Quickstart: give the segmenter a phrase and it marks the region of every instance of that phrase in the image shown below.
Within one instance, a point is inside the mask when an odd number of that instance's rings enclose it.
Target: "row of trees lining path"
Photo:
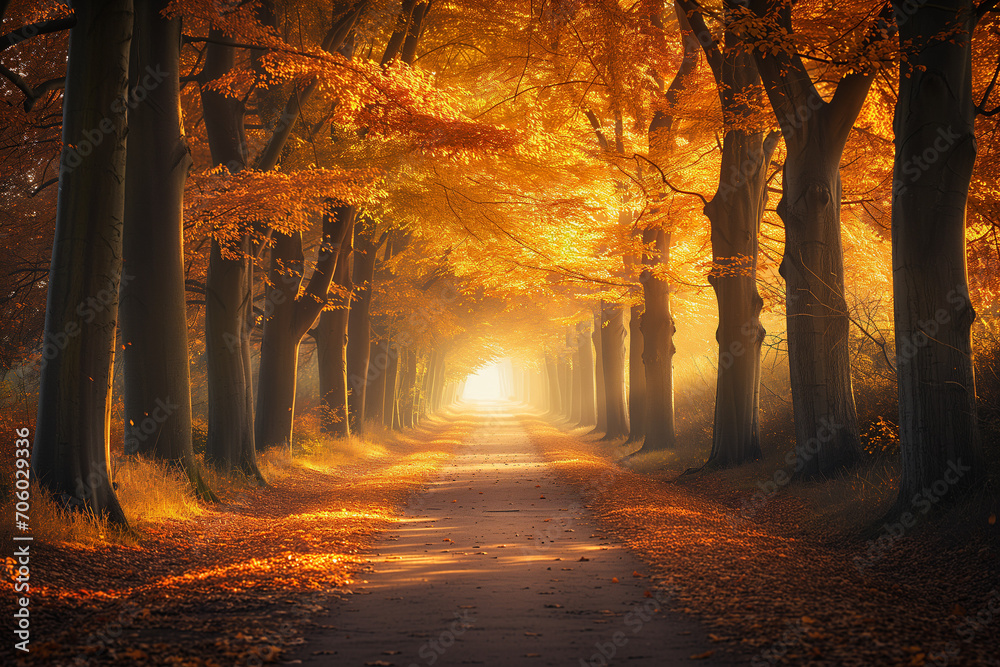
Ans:
[[[9,32],[4,49],[69,30],[65,80],[33,89],[9,69],[5,76],[25,92],[26,110],[62,89],[62,152],[43,338],[60,349],[42,365],[32,469],[36,480],[64,502],[127,524],[108,473],[114,361],[122,351],[127,452],[155,456],[182,465],[200,497],[212,500],[193,450],[185,236],[190,215],[212,226],[203,295],[208,414],[206,462],[265,482],[254,460],[259,451],[292,443],[301,345],[308,335],[316,343],[325,431],[335,436],[364,432],[366,421],[404,428],[456,398],[464,375],[455,351],[485,336],[480,326],[505,313],[451,256],[498,238],[518,249],[505,260],[524,269],[528,259],[586,286],[571,297],[584,304],[559,333],[563,350],[516,372],[513,381],[545,394],[554,411],[614,438],[642,441],[640,452],[674,447],[672,256],[686,230],[673,213],[677,197],[700,196],[711,233],[710,283],[718,301],[718,369],[713,444],[706,468],[740,465],[760,457],[759,402],[763,331],[757,275],[762,217],[769,198],[769,169],[779,140],[786,147],[777,209],[786,230],[782,261],[798,478],[830,477],[861,459],[860,430],[852,388],[841,218],[843,152],[874,81],[897,67],[892,244],[895,332],[899,403],[903,503],[960,459],[973,467],[948,499],[968,493],[982,478],[970,328],[974,319],[966,265],[966,212],[976,153],[975,120],[991,112],[973,99],[973,33],[997,2],[848,4],[841,12],[859,25],[844,61],[819,74],[799,49],[815,37],[793,20],[793,6],[784,0],[650,3],[629,14],[586,3],[533,9],[449,8],[418,0],[391,5],[391,22],[372,33],[371,18],[386,7],[366,0],[333,3],[330,12],[302,14],[292,47],[290,14],[268,2],[207,9],[196,3],[100,0]],[[554,115],[515,129],[516,107],[500,120],[488,114],[518,102],[527,76],[539,108],[571,111],[587,131],[619,207],[608,227],[629,240],[598,251],[627,267],[596,276],[566,265],[503,226],[491,203],[465,194],[442,172],[465,159],[523,160],[519,146],[566,122]],[[527,57],[513,93],[476,115],[435,90],[420,61],[440,49],[441,32],[480,12],[491,25],[471,72],[497,66],[490,55],[522,40],[554,54],[532,71]],[[707,61],[722,114],[720,173],[712,200],[674,184],[687,159],[682,147],[706,140],[684,105],[696,93],[700,60]],[[415,292],[434,308],[434,338],[401,314],[372,320],[374,304],[392,301],[376,287],[429,258],[432,234],[407,225],[435,201],[435,216],[455,216],[465,236],[435,250],[441,256],[413,281]],[[192,209],[189,182],[193,157],[183,113],[186,85],[195,84],[212,171]],[[914,183],[906,167],[930,150],[939,156]],[[660,56],[635,64],[637,53],[672,53],[678,55],[669,81]],[[80,304],[103,294],[102,307],[81,318]],[[260,315],[263,322],[256,370],[253,331]],[[631,147],[641,121],[648,151]],[[572,61],[593,69],[591,76],[570,75]],[[476,210],[484,222],[470,227],[463,207]],[[462,320],[448,335],[437,335],[450,317]],[[634,303],[602,291],[622,287]],[[264,284],[262,313],[255,306],[258,285]],[[434,43],[420,54],[429,25]],[[252,147],[247,128],[264,139]],[[413,196],[423,177],[432,185]]]

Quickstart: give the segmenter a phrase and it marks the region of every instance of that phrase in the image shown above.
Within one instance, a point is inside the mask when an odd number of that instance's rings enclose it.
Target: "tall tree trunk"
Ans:
[[[374,339],[370,345],[369,368],[367,378],[365,413],[365,419],[369,422],[379,424],[383,422],[386,382],[386,373],[388,362],[388,342],[383,331],[373,334]]]
[[[365,216],[359,214],[355,227],[355,247],[353,273],[354,295],[351,305],[348,325],[347,358],[348,382],[350,393],[348,400],[351,426],[358,435],[364,432],[366,394],[369,370],[371,331],[370,310],[376,258],[378,244],[373,243],[372,236],[371,221]]]
[[[446,384],[446,374],[447,368],[446,351],[442,350],[438,357],[436,368],[434,386],[434,391],[432,395],[433,412],[439,412],[444,404],[444,392]]]
[[[965,495],[982,477],[982,449],[977,420],[977,404],[970,329],[976,315],[969,298],[966,265],[965,215],[971,176],[977,153],[974,126],[976,111],[972,96],[971,40],[976,20],[976,9],[970,0],[947,0],[918,6],[900,26],[900,43],[914,45],[904,61],[895,116],[896,146],[892,227],[895,333],[902,465],[899,504],[909,508],[913,498],[927,488],[935,489],[944,480],[951,485],[944,499],[950,503]]]
[[[402,424],[404,428],[409,428],[415,426],[415,407],[417,404],[417,358],[416,351],[411,348],[405,348],[405,379],[404,390],[402,396]]]
[[[624,323],[624,310],[621,305],[602,301],[602,317],[604,324],[601,330],[602,341],[601,346],[605,392],[607,426],[603,440],[609,440],[627,436],[629,431],[625,384],[626,334]]]
[[[759,424],[760,357],[765,331],[759,318],[763,302],[757,289],[758,234],[765,201],[765,172],[770,153],[764,146],[761,133],[749,134],[741,130],[732,129],[726,132],[723,142],[722,177],[752,164],[751,172],[743,174],[733,190],[724,190],[724,181],[720,180],[720,188],[705,209],[712,230],[713,266],[709,279],[718,301],[719,321],[716,337],[719,347],[718,370],[712,447],[707,466],[725,468],[759,459],[761,455]]]
[[[606,387],[604,371],[603,334],[603,319],[601,307],[599,304],[595,309],[594,316],[594,329],[592,334],[595,351],[596,419],[596,425],[591,433],[604,433],[607,429],[607,412]]]
[[[858,423],[851,382],[848,338],[849,322],[844,289],[843,255],[840,234],[840,215],[841,185],[839,173],[839,150],[832,159],[821,136],[814,136],[799,151],[789,151],[784,168],[784,190],[777,210],[785,224],[786,245],[779,271],[786,282],[787,335],[792,397],[798,456],[796,468],[800,476],[830,475],[857,462],[861,452]]]
[[[571,370],[568,361],[564,355],[560,354],[556,359],[561,405],[560,417],[568,420],[570,416],[572,408],[571,377]]]
[[[391,429],[398,428],[398,414],[397,403],[398,389],[399,349],[388,340],[386,344],[387,363],[385,374],[385,381],[383,411],[383,422],[386,427]]]
[[[549,414],[553,417],[559,417],[562,412],[562,399],[558,365],[555,357],[548,353],[545,356],[545,363],[546,378],[548,387],[549,405]]]
[[[741,37],[727,28],[734,17],[727,6],[725,14],[726,29],[722,51],[715,42],[701,41],[702,46],[713,72],[724,114],[725,130],[718,188],[712,200],[704,209],[711,226],[713,267],[708,277],[718,301],[719,321],[716,337],[719,347],[717,384],[712,447],[706,466],[724,468],[755,460],[761,456],[759,426],[760,354],[765,331],[759,319],[763,303],[757,288],[758,236],[766,198],[766,170],[779,135],[771,132],[765,140],[763,130],[751,130],[754,111],[750,104],[761,83],[753,57]],[[689,2],[683,2],[695,33],[707,33],[703,15]]]
[[[340,295],[334,298],[334,308],[322,311],[317,329],[317,359],[319,370],[319,385],[322,408],[321,431],[335,437],[347,438],[350,434],[348,414],[347,347],[348,323],[352,288],[353,228],[345,234],[345,240],[340,249],[334,275],[334,281],[340,291]]]
[[[581,389],[582,375],[578,360],[578,342],[575,327],[571,326],[567,330],[566,338],[569,374],[570,400],[569,421],[571,425],[575,426],[579,425],[581,419],[582,403]]]
[[[582,412],[582,374],[575,353],[569,363],[571,381],[570,379],[572,404],[569,420],[571,425],[576,426],[580,425]]]
[[[274,447],[290,448],[297,371],[299,340],[294,329],[296,297],[303,279],[304,261],[301,233],[289,234],[275,232],[265,297],[264,319],[258,375],[255,427],[255,444],[259,452]]]
[[[644,298],[644,309],[640,322],[643,344],[642,357],[646,375],[645,398],[645,435],[641,452],[675,447],[672,359],[675,352],[673,337],[675,329],[670,309],[669,285],[657,267],[667,268],[669,264],[669,250],[672,228],[670,220],[662,219],[643,231],[643,245],[654,244],[653,254],[644,254],[642,261],[647,267],[641,274]],[[675,11],[682,30],[683,58],[677,72],[665,92],[666,108],[655,112],[648,131],[649,150],[655,161],[668,162],[671,158],[677,132],[673,110],[696,68],[699,53],[697,40],[689,33],[690,26],[685,12],[679,3],[675,3]],[[659,14],[653,16],[654,23],[659,23]],[[662,214],[658,205],[653,212]]]
[[[807,478],[832,475],[857,463],[862,453],[850,372],[849,341],[849,315],[845,295],[843,257],[840,229],[841,181],[839,166],[844,146],[874,77],[874,71],[849,73],[842,78],[830,102],[822,100],[798,55],[783,52],[767,53],[753,51],[767,95],[778,118],[788,151],[783,172],[783,195],[776,208],[785,225],[785,249],[779,271],[786,282],[787,333],[792,400],[797,444],[794,476]],[[770,15],[784,35],[792,34],[791,9],[779,0],[755,0],[751,3],[758,15]]]
[[[595,388],[594,375],[594,357],[593,353],[590,326],[585,322],[579,322],[577,326],[577,338],[578,350],[577,361],[581,371],[581,413],[580,426],[590,426],[596,424]]]
[[[674,324],[670,310],[669,295],[669,284],[653,272],[657,264],[669,265],[670,233],[658,228],[653,232],[656,254],[645,259],[650,268],[644,270],[642,275],[645,307],[641,322],[643,341],[643,359],[646,376],[646,435],[641,451],[658,450],[675,447],[673,383],[672,372],[672,361],[675,351],[673,342]]]
[[[549,405],[547,388],[545,382],[545,368],[544,359],[539,359],[537,368],[532,369],[531,377],[531,406],[543,412],[549,411]]]
[[[418,382],[419,392],[417,398],[417,408],[416,413],[418,420],[427,415],[430,410],[430,401],[432,369],[436,352],[432,349],[430,352],[421,354],[422,359],[419,360],[418,369]]]
[[[206,310],[206,354],[208,361],[209,424],[206,457],[219,467],[241,471],[260,482],[264,481],[256,464],[254,399],[250,336],[254,321],[252,300],[253,272],[252,258],[259,249],[247,234],[240,239],[222,244],[213,238],[207,281]],[[243,123],[245,111],[242,100],[203,88],[200,93],[213,164],[226,166],[233,173],[245,168],[248,156]],[[276,165],[301,108],[317,86],[313,84],[291,96],[285,105],[281,116],[258,160],[257,169],[270,170]],[[213,41],[206,45],[206,59],[200,82],[207,83],[227,73],[234,65],[234,48],[220,43],[227,36],[213,28],[209,33]],[[323,41],[322,47],[331,52],[343,47],[354,24],[367,2],[359,0],[338,17]]]
[[[251,298],[252,270],[250,237],[245,234],[233,241],[224,244],[215,236],[212,240],[206,284],[206,307],[205,311],[208,413],[206,460],[218,468],[239,471],[260,483],[264,481],[256,463],[253,430],[253,388],[250,339],[253,317]],[[232,98],[202,86],[201,95],[206,131],[213,164],[225,166],[235,174],[246,166],[247,152],[244,130],[244,106],[238,98]],[[233,67],[235,56],[233,47],[210,42],[206,47],[205,67],[202,73],[202,84],[224,76]],[[210,36],[218,39],[224,37],[219,31],[210,31]]]
[[[123,250],[127,280],[121,284],[121,311],[124,367],[125,453],[140,453],[175,462],[184,468],[198,496],[207,499],[216,498],[203,481],[192,450],[191,395],[183,255],[183,190],[192,162],[181,123],[179,96],[180,19],[167,20],[160,14],[168,2],[160,0],[137,4],[132,45],[131,88],[145,90],[146,99],[129,113],[129,145],[126,170]]]
[[[208,432],[206,446],[206,461],[221,469],[238,471],[263,484],[264,479],[257,466],[254,443],[254,401],[250,338],[252,310],[249,296],[252,282],[251,245],[249,237],[244,235],[237,246],[226,248],[226,253],[241,254],[236,260],[225,257],[220,242],[212,241],[207,279],[205,320],[208,391]]]
[[[305,264],[301,233],[285,234],[274,232],[260,356],[255,427],[255,441],[258,451],[277,446],[291,447],[299,348],[302,339],[312,327],[329,300],[329,292],[344,239],[354,222],[355,207],[347,205],[334,206],[332,202],[323,217],[322,238],[313,272],[303,293],[299,296]]]
[[[62,154],[54,243],[49,277],[45,324],[45,349],[54,349],[54,355],[44,354],[37,421],[31,464],[32,476],[66,506],[82,507],[120,526],[128,525],[113,488],[109,472],[109,438],[112,379],[118,309],[118,293],[122,272],[122,228],[126,158],[126,95],[133,8],[129,0],[98,0],[73,3],[77,23],[71,30],[63,107]],[[100,127],[99,139],[91,138]]]
[[[438,390],[440,379],[439,371],[441,363],[442,352],[438,349],[435,349],[430,356],[427,371],[427,410],[428,414],[433,414],[437,412],[438,404]]]
[[[628,400],[630,430],[626,443],[641,441],[645,435],[646,427],[646,380],[642,357],[644,343],[640,324],[644,306],[641,302],[630,307],[629,334],[629,377]]]

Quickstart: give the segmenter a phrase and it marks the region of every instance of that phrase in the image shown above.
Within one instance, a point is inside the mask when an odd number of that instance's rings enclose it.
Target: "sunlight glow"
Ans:
[[[467,378],[461,400],[468,401],[496,401],[505,399],[501,385],[500,370],[498,365],[492,365],[481,369]]]

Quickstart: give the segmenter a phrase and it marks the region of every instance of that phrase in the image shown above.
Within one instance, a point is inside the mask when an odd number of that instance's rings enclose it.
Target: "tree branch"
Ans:
[[[845,141],[864,103],[878,70],[877,65],[873,64],[860,72],[849,72],[842,77],[830,102],[828,109],[836,136],[840,137]],[[892,12],[892,5],[887,3],[883,7],[876,19],[868,31],[860,49],[865,49],[880,39],[895,31],[895,23]]]
[[[721,82],[722,74],[723,56],[718,41],[713,38],[704,17],[699,4],[691,0],[677,0],[677,5],[685,11],[690,27],[703,50],[716,82]]]
[[[584,112],[594,131],[599,145],[602,151],[607,152],[609,149],[609,144],[606,136],[603,131],[601,123],[592,110],[586,109]]]
[[[66,18],[47,20],[23,26],[16,30],[6,34],[0,37],[0,52],[26,40],[39,35],[62,31],[73,27],[76,23],[76,16],[66,17]]]
[[[353,227],[356,208],[347,204],[334,207],[324,215],[322,241],[320,245],[317,261],[303,295],[296,300],[295,325],[302,335],[312,326],[329,299],[329,288],[332,283],[339,257],[347,231]]]
[[[779,47],[775,52],[765,52],[753,47],[753,52],[766,92],[787,142],[800,135],[795,125],[799,125],[803,132],[809,118],[799,119],[799,123],[781,122],[782,119],[797,119],[800,107],[817,112],[827,105],[818,93],[799,55]],[[773,19],[787,34],[792,35],[791,4],[780,0],[752,0],[749,4],[751,12],[759,19]]]

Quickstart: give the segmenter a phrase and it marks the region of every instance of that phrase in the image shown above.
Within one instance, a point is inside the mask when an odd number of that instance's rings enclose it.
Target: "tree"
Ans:
[[[312,327],[329,300],[329,291],[338,259],[345,237],[354,224],[355,206],[346,204],[332,205],[323,217],[322,236],[315,265],[305,289],[300,292],[304,278],[304,258],[302,233],[274,232],[271,264],[268,277],[267,303],[272,306],[270,316],[265,318],[260,356],[255,427],[255,444],[258,451],[277,446],[291,447],[299,347],[302,339]]]
[[[249,232],[243,229],[228,235],[223,227],[217,225],[213,231],[206,281],[205,336],[207,367],[208,420],[206,461],[221,469],[239,471],[262,484],[264,479],[257,465],[254,438],[253,370],[251,362],[250,334],[252,322],[252,244]],[[223,93],[207,85],[230,72],[235,65],[235,49],[224,44],[224,34],[214,28],[210,33],[211,42],[206,46],[205,66],[200,74],[200,93],[207,137],[213,164],[225,167],[229,173],[238,173],[244,169],[248,160],[244,123],[245,107],[240,99]]]
[[[338,437],[347,437],[350,433],[348,413],[347,351],[348,317],[353,286],[352,277],[353,239],[354,231],[353,226],[346,234],[338,255],[333,281],[337,288],[330,303],[320,316],[314,337],[317,343],[317,360],[319,371],[319,388],[322,407],[322,432]]]
[[[215,497],[202,480],[192,447],[191,396],[183,256],[183,204],[185,183],[192,163],[181,121],[179,95],[180,19],[161,16],[167,1],[142,3],[136,7],[130,74],[132,95],[145,97],[129,114],[123,233],[124,270],[128,278],[121,283],[122,357],[125,370],[125,452],[151,455],[182,465],[198,495],[209,500]]]
[[[704,51],[715,78],[725,123],[719,181],[716,193],[704,209],[711,225],[713,264],[708,280],[716,293],[720,322],[715,336],[719,347],[718,368],[712,450],[706,463],[707,467],[729,467],[758,459],[761,455],[759,425],[760,355],[765,332],[759,320],[763,301],[757,289],[758,239],[766,198],[766,170],[779,135],[772,132],[766,137],[755,116],[755,95],[761,81],[755,63],[742,38],[728,26],[735,16],[729,2],[724,7],[724,33],[722,49],[712,37],[702,15],[692,2],[682,2],[691,26]]]
[[[892,218],[892,262],[901,459],[900,504],[908,508],[915,494],[943,479],[954,482],[945,499],[951,502],[966,494],[981,477],[982,451],[978,425],[976,388],[970,331],[975,315],[969,296],[966,262],[966,208],[977,151],[975,133],[976,108],[972,95],[972,37],[979,13],[971,0],[954,0],[919,4],[895,3],[900,43],[903,52],[894,125],[896,140]]]
[[[620,304],[602,301],[601,306],[602,325],[601,330],[601,356],[603,368],[603,381],[606,410],[605,414],[607,422],[603,440],[611,440],[628,436],[629,430],[626,396],[625,370],[626,348],[626,329],[624,323],[624,307]]]
[[[576,328],[577,356],[574,362],[580,370],[580,385],[581,405],[580,426],[593,426],[596,422],[594,359],[590,322],[582,321],[577,323]]]
[[[670,448],[675,446],[673,377],[673,357],[676,351],[673,341],[675,327],[670,308],[670,288],[663,270],[670,266],[671,223],[660,220],[643,233],[643,240],[653,246],[644,254],[641,278],[644,295],[644,310],[641,321],[643,347],[642,358],[645,369],[646,434],[640,452]],[[655,112],[649,127],[649,150],[653,163],[662,162],[672,157],[677,128],[675,109],[681,94],[686,88],[698,62],[698,45],[689,32],[682,35],[683,53],[681,64],[663,96],[668,108]],[[686,17],[679,3],[675,7],[681,27],[687,27]],[[653,24],[663,28],[658,15],[653,15]],[[658,202],[656,213],[660,215],[662,203]],[[668,185],[665,175],[660,178]]]
[[[635,295],[639,302],[630,305],[630,317],[628,326],[629,336],[629,375],[628,399],[630,431],[626,443],[641,442],[645,435],[646,427],[645,369],[643,365],[642,356],[644,346],[641,328],[641,321],[644,305],[641,300],[641,295]]]
[[[31,465],[34,478],[66,506],[86,509],[120,526],[128,525],[113,488],[109,470],[109,429],[112,370],[115,354],[119,288],[122,278],[122,223],[124,211],[126,154],[126,107],[130,40],[132,35],[133,9],[131,0],[98,0],[74,4],[75,25],[71,30],[63,111],[63,150],[46,315],[45,340],[62,350],[42,368],[37,423]]]
[[[754,20],[739,28],[763,35],[758,44],[750,41],[764,87],[779,124],[787,148],[778,213],[785,225],[785,249],[779,272],[785,281],[788,348],[797,450],[795,474],[800,477],[828,476],[856,464],[861,455],[859,427],[851,380],[848,336],[850,323],[845,295],[840,213],[841,195],[840,162],[845,144],[877,71],[876,62],[860,62],[857,70],[843,74],[830,101],[824,101],[790,39],[793,34],[790,3],[783,0],[751,0],[750,7]],[[870,42],[878,38],[879,23],[870,31]]]
[[[353,275],[354,295],[349,311],[348,332],[346,349],[348,382],[350,390],[348,401],[351,426],[357,434],[364,434],[366,396],[369,377],[369,365],[371,349],[371,317],[370,310],[376,262],[378,251],[387,238],[387,233],[374,240],[375,228],[374,221],[361,214],[355,222]]]
[[[595,351],[595,367],[596,409],[596,425],[591,433],[604,433],[607,429],[607,412],[606,385],[604,377],[603,344],[603,326],[602,307],[598,304],[594,310],[594,325],[592,334]]]

